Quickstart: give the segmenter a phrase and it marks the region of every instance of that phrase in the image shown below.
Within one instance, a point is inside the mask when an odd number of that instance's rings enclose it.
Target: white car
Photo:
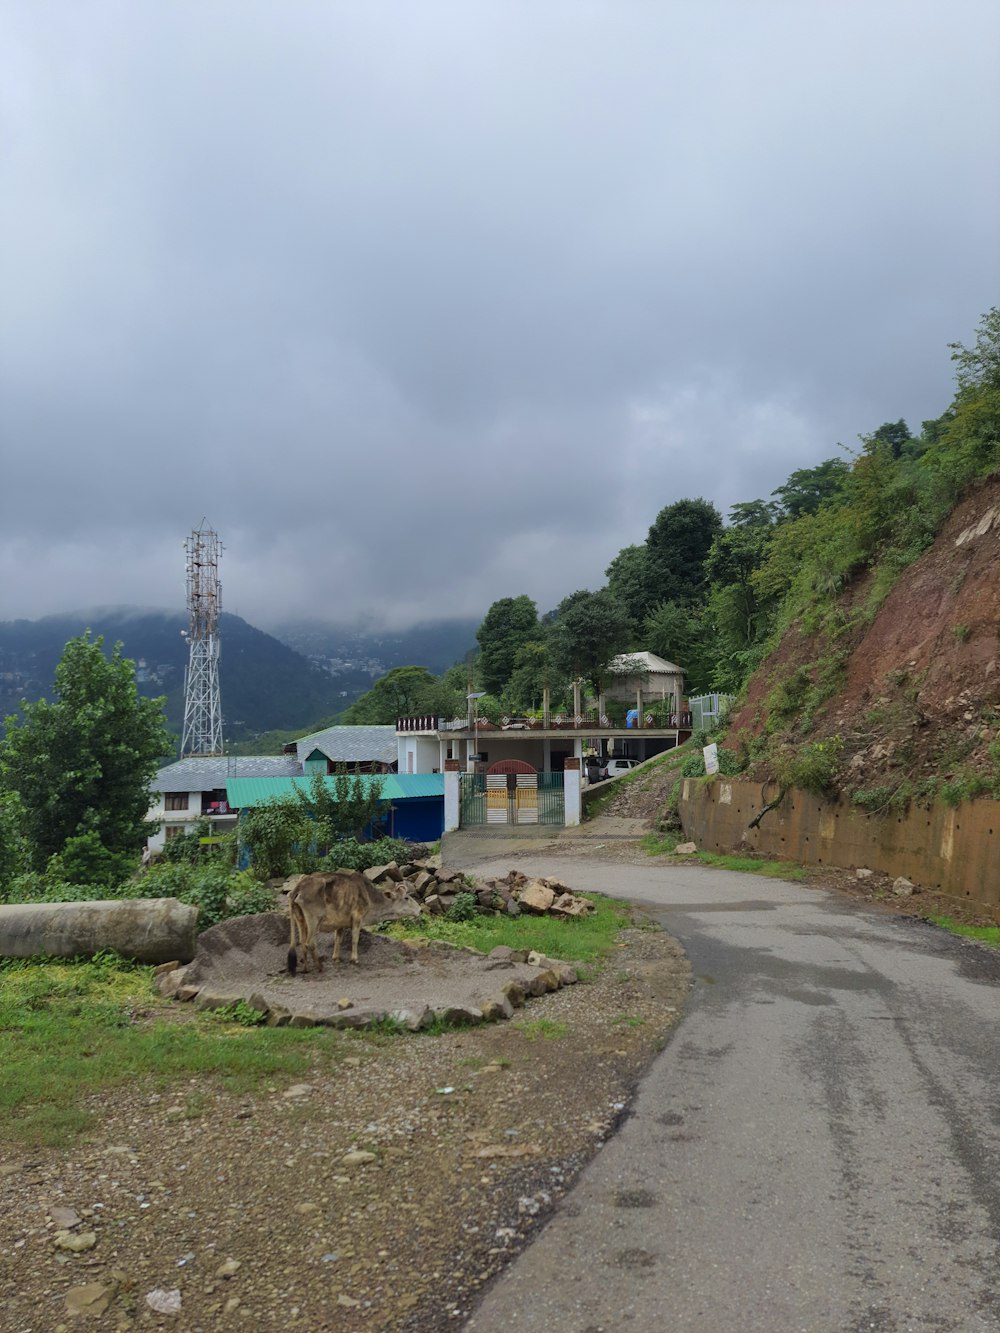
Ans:
[[[629,759],[618,758],[609,760],[607,764],[602,770],[602,776],[605,778],[612,778],[623,774],[638,766],[640,761]]]

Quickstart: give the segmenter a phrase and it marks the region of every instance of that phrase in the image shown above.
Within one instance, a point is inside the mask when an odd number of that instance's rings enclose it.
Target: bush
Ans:
[[[777,766],[777,777],[783,787],[796,787],[820,795],[827,795],[835,789],[842,749],[842,740],[837,736],[828,740],[803,745],[796,752],[782,756]]]
[[[322,870],[349,869],[364,870],[374,866],[385,865],[392,861],[403,862],[409,859],[410,844],[399,838],[384,838],[368,843],[363,843],[354,838],[347,838],[333,844],[319,865]]]
[[[454,903],[445,915],[449,921],[467,921],[475,918],[479,914],[478,898],[473,892],[462,891],[456,894]]]

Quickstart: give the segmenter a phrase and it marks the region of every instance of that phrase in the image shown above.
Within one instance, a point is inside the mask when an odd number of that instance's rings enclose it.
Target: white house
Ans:
[[[225,832],[236,826],[237,812],[228,806],[226,791],[227,780],[237,777],[271,777],[302,776],[303,768],[298,759],[285,756],[223,756],[219,757],[188,757],[160,769],[150,786],[151,805],[146,818],[160,824],[147,841],[148,851],[156,851],[172,838],[187,831],[198,819],[209,819],[213,833]]]

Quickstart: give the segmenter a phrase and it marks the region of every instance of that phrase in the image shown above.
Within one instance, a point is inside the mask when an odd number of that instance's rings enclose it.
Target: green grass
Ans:
[[[672,855],[680,839],[676,836],[668,834],[648,833],[641,838],[640,845],[643,851],[650,856]]]
[[[323,1052],[334,1057],[342,1043],[334,1032],[297,1029],[254,1029],[209,1015],[185,1015],[181,1022],[158,1017],[172,1007],[152,991],[150,968],[137,968],[106,958],[95,961],[11,961],[0,965],[0,1140],[34,1146],[62,1146],[93,1127],[96,1114],[85,1105],[90,1096],[126,1083],[161,1092],[196,1077],[212,1081],[193,1091],[185,1087],[185,1116],[201,1115],[216,1079],[222,1088],[238,1093],[255,1092],[262,1082],[279,1076],[300,1077]]]
[[[955,934],[977,940],[995,948],[1000,948],[1000,926],[974,926],[964,924],[946,916],[931,915],[928,919],[937,925]]]
[[[530,1020],[516,1021],[511,1025],[522,1033],[527,1040],[531,1041],[540,1040],[558,1040],[565,1036],[568,1031],[568,1023],[544,1019]]]
[[[732,856],[700,851],[692,859],[696,859],[703,864],[723,869],[794,881],[805,880],[808,876],[808,869],[794,862],[776,860],[764,861],[750,857]]]
[[[424,936],[487,953],[499,945],[517,949],[532,949],[554,958],[596,962],[614,949],[616,933],[629,923],[628,909],[621,903],[597,894],[585,894],[596,905],[596,911],[585,917],[561,919],[557,917],[524,914],[518,918],[481,914],[469,921],[457,922],[427,914],[415,919],[391,923],[385,932],[397,938]]]

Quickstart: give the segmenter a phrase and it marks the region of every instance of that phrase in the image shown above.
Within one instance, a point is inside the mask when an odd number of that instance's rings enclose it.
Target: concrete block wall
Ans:
[[[830,802],[801,791],[788,791],[781,805],[764,816],[758,829],[747,828],[752,818],[778,794],[776,787],[723,778],[710,783],[684,778],[678,807],[685,834],[701,848],[722,853],[748,849],[770,857],[844,868],[865,867],[895,876],[906,876],[914,883],[992,908],[1000,907],[1000,801],[978,799],[953,808],[937,804],[930,811],[912,807],[905,815],[876,816],[845,802]]]

